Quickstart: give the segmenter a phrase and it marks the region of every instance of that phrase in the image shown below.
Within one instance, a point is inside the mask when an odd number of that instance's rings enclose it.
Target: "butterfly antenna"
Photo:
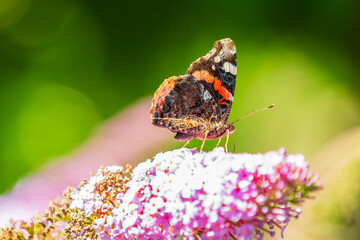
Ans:
[[[272,108],[276,105],[273,104],[269,106],[260,110],[256,110],[238,119],[233,122],[232,123],[232,124],[242,119],[252,115],[259,112]]]

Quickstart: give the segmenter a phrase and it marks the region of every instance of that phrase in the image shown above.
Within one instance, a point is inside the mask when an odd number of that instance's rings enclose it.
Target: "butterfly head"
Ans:
[[[235,125],[233,123],[229,123],[229,122],[226,124],[227,128],[228,132],[229,130],[229,134],[231,134],[235,132]]]
[[[224,137],[235,132],[235,128],[234,123],[227,122],[226,124],[220,123],[216,123],[217,125],[218,126],[214,128],[215,130],[209,134],[212,136],[212,135],[217,136],[213,138],[215,139],[216,138]]]

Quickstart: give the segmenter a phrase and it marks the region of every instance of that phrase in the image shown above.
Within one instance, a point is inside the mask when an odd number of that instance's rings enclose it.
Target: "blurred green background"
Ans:
[[[359,126],[360,118],[360,80],[360,4],[359,0],[331,1],[229,1],[129,1],[90,1],[0,0],[0,174],[1,178],[0,193],[9,190],[18,179],[47,161],[63,155],[74,149],[89,136],[96,125],[109,118],[143,96],[151,96],[166,77],[184,74],[191,62],[209,51],[216,40],[227,37],[233,38],[237,48],[238,64],[237,88],[230,120],[234,120],[251,111],[275,103],[276,108],[240,121],[236,126],[236,151],[261,152],[286,147],[290,153],[299,152],[311,160],[323,147],[343,133]],[[163,148],[174,148],[183,144],[173,142]],[[205,150],[209,150],[216,144],[216,140],[207,144]],[[199,141],[192,141],[191,147],[199,146]],[[360,143],[354,146],[360,148]]]

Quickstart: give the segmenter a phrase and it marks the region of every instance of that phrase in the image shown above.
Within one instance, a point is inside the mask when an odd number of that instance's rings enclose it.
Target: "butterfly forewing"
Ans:
[[[187,72],[187,74],[194,76],[197,80],[209,82],[215,91],[215,99],[219,102],[222,115],[222,121],[226,123],[230,112],[235,89],[237,69],[236,50],[234,42],[231,39],[227,38],[215,42],[214,46],[209,53],[193,62]]]

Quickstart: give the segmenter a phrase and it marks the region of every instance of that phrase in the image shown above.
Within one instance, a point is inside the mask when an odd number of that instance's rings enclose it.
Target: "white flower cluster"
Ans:
[[[71,195],[73,201],[70,207],[82,210],[86,217],[100,210],[105,213],[94,221],[94,228],[98,231],[99,239],[181,239],[193,239],[197,238],[206,239],[226,239],[230,237],[238,239],[262,239],[263,231],[273,233],[263,228],[267,226],[271,229],[275,226],[282,228],[287,224],[291,217],[297,216],[298,212],[292,209],[288,203],[289,195],[299,199],[304,196],[296,194],[296,186],[301,186],[320,185],[308,179],[308,165],[301,154],[287,156],[284,149],[263,154],[251,154],[245,153],[239,154],[225,153],[223,149],[219,148],[207,153],[199,153],[195,150],[182,148],[177,150],[157,154],[153,160],[148,160],[138,165],[133,171],[132,178],[127,184],[127,189],[125,193],[119,193],[117,197],[118,202],[112,205],[105,201],[95,189],[96,183],[104,179],[104,173],[99,173],[91,178],[89,183],[73,191]],[[117,167],[112,167],[109,171],[116,171]]]

